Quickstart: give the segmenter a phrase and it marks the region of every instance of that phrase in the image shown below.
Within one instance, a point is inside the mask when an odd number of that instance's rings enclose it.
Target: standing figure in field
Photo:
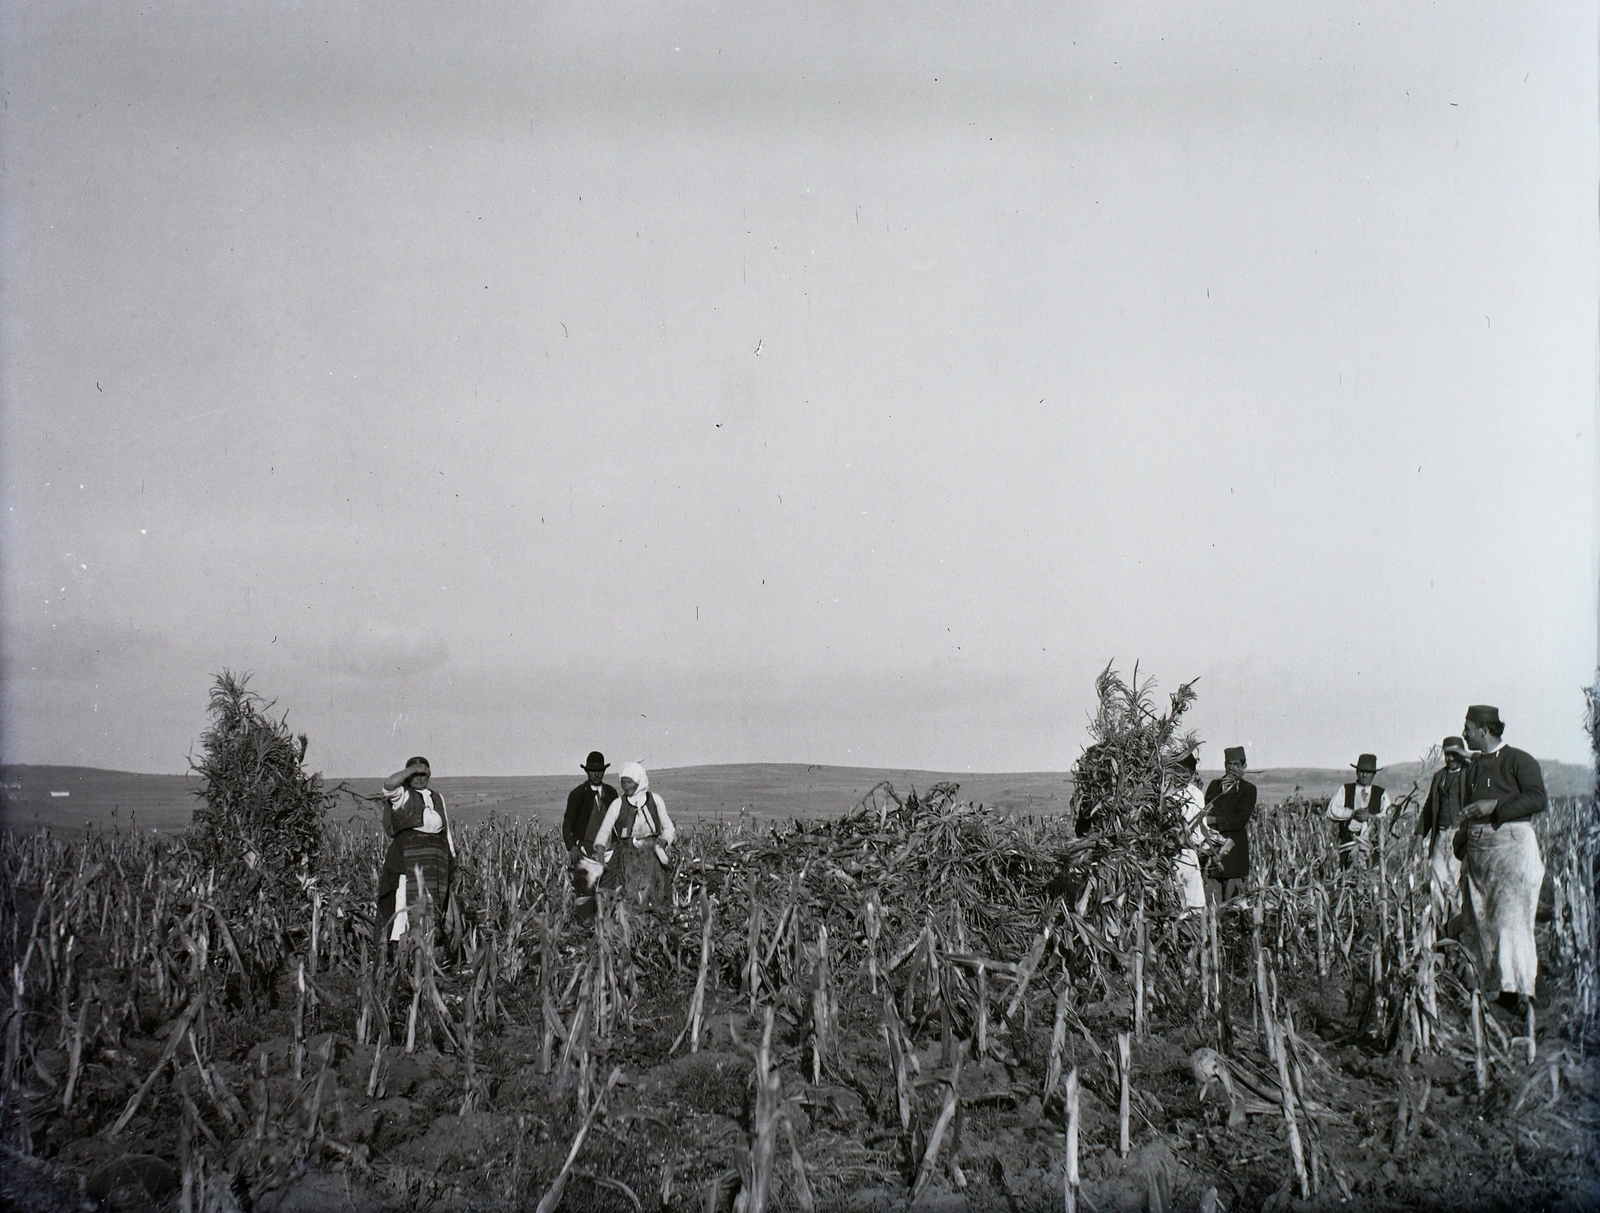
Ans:
[[[455,850],[447,809],[443,797],[429,787],[431,768],[427,759],[420,756],[409,759],[405,767],[387,778],[382,786],[388,801],[383,808],[383,828],[391,841],[379,876],[377,930],[391,943],[404,935],[409,925],[408,907],[415,905],[422,896],[418,873],[441,919],[448,908]]]
[[[562,839],[568,855],[569,867],[580,915],[591,908],[595,890],[603,864],[594,853],[594,839],[611,805],[617,800],[618,792],[603,779],[608,766],[601,751],[591,751],[582,767],[587,778],[569,792],[562,827]]]
[[[1330,798],[1327,816],[1335,825],[1341,868],[1349,868],[1355,853],[1366,841],[1369,834],[1375,837],[1389,804],[1386,790],[1373,782],[1379,768],[1374,754],[1361,754],[1353,766],[1356,773],[1355,782],[1346,784]]]
[[[1247,763],[1245,748],[1238,746],[1225,748],[1225,773],[1221,778],[1212,780],[1205,790],[1205,801],[1210,824],[1228,843],[1219,854],[1215,876],[1221,900],[1231,900],[1245,890],[1250,871],[1249,846],[1247,827],[1257,803],[1257,787],[1243,778]]]
[[[603,888],[620,890],[624,898],[642,904],[658,904],[665,898],[671,846],[677,834],[662,797],[650,791],[647,771],[637,761],[624,764],[619,775],[621,794],[610,806],[595,836],[594,849],[602,855],[606,868],[600,883]]]
[[[1415,833],[1423,842],[1429,871],[1430,901],[1433,909],[1435,930],[1440,933],[1461,908],[1460,882],[1461,862],[1454,853],[1454,837],[1465,799],[1467,771],[1472,755],[1462,736],[1445,737],[1442,744],[1445,766],[1434,773],[1417,822]]]
[[[1530,754],[1502,743],[1504,725],[1495,706],[1473,705],[1467,711],[1463,732],[1466,744],[1479,751],[1467,770],[1465,800],[1460,816],[1466,837],[1462,862],[1463,922],[1461,941],[1475,961],[1480,989],[1497,995],[1496,1000],[1504,1009],[1515,1010],[1520,1000],[1532,1000],[1538,975],[1534,927],[1545,866],[1530,817],[1547,809],[1548,801],[1540,766]]]
[[[1187,917],[1204,908],[1206,900],[1206,890],[1201,868],[1202,854],[1214,853],[1223,841],[1211,828],[1207,821],[1205,801],[1198,786],[1196,745],[1190,745],[1172,760],[1175,777],[1181,781],[1186,845],[1179,853],[1175,866],[1175,875],[1183,916]]]

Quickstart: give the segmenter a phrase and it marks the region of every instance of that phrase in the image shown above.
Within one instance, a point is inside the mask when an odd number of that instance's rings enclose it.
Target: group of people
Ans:
[[[1505,1009],[1514,1010],[1534,996],[1537,973],[1535,926],[1545,863],[1530,819],[1548,806],[1540,765],[1529,753],[1503,743],[1504,723],[1494,705],[1469,706],[1461,734],[1443,739],[1444,766],[1433,776],[1414,831],[1423,841],[1434,921],[1441,935],[1457,940],[1474,962],[1481,986]],[[1176,754],[1174,762],[1185,773],[1184,800],[1189,843],[1175,865],[1178,888],[1186,910],[1198,910],[1210,901],[1228,901],[1243,891],[1249,875],[1248,822],[1256,804],[1256,787],[1244,779],[1246,756],[1242,746],[1225,749],[1225,774],[1199,789],[1195,745]],[[1340,863],[1345,869],[1360,860],[1395,809],[1386,790],[1374,782],[1380,769],[1374,754],[1363,753],[1353,765],[1354,778],[1330,796],[1326,811]]]
[[[641,903],[656,903],[663,897],[676,829],[661,795],[650,790],[648,774],[639,762],[625,763],[619,774],[620,791],[604,780],[609,765],[600,751],[591,751],[582,767],[587,778],[568,795],[562,830],[580,915],[593,912],[596,891],[604,887]],[[389,841],[377,886],[377,927],[382,938],[392,944],[408,931],[410,910],[427,896],[440,916],[448,911],[456,851],[449,811],[441,794],[430,787],[431,767],[426,757],[416,756],[383,782],[382,826]]]
[[[1433,777],[1414,831],[1423,840],[1435,923],[1443,934],[1457,940],[1474,959],[1482,985],[1508,1010],[1533,997],[1538,970],[1534,933],[1544,866],[1531,818],[1549,804],[1539,764],[1532,756],[1503,742],[1504,723],[1493,705],[1469,706],[1462,733],[1443,739],[1444,766]],[[622,765],[616,788],[605,781],[609,765],[601,752],[593,750],[582,765],[586,778],[568,794],[562,828],[579,914],[593,913],[597,891],[605,888],[638,903],[657,903],[664,897],[676,829],[662,796],[650,790],[648,773],[637,761]],[[1199,788],[1197,745],[1189,745],[1171,760],[1182,782],[1187,839],[1176,865],[1177,890],[1187,911],[1242,894],[1250,874],[1248,825],[1257,805],[1257,787],[1246,779],[1247,759],[1243,746],[1226,748],[1224,774]],[[448,906],[456,846],[445,800],[431,788],[429,760],[418,755],[384,781],[383,827],[390,842],[378,883],[378,924],[392,942],[409,926],[408,909],[428,895],[442,914]],[[1326,811],[1342,867],[1356,863],[1393,809],[1387,791],[1374,781],[1380,769],[1374,754],[1362,754],[1352,766],[1355,777],[1331,796]]]
[[[649,776],[640,762],[625,762],[619,773],[620,792],[604,780],[609,765],[600,751],[591,751],[583,765],[586,778],[568,794],[561,835],[568,855],[579,914],[593,914],[597,890],[608,889],[638,904],[658,904],[665,894],[676,830],[663,798],[649,789]]]
[[[1231,900],[1242,891],[1249,877],[1249,841],[1247,827],[1256,807],[1257,787],[1244,778],[1248,760],[1243,747],[1227,747],[1224,752],[1224,774],[1201,789],[1198,784],[1198,744],[1190,744],[1176,757],[1176,765],[1183,774],[1184,814],[1189,843],[1180,853],[1177,866],[1179,892],[1186,910],[1199,910],[1210,901]]]

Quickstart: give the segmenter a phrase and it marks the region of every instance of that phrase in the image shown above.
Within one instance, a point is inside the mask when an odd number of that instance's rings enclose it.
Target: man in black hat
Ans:
[[[1472,755],[1462,736],[1450,736],[1443,739],[1442,748],[1445,765],[1433,775],[1427,795],[1418,818],[1415,835],[1423,840],[1429,868],[1430,900],[1433,907],[1435,931],[1441,932],[1460,908],[1460,861],[1454,853],[1454,836],[1464,801],[1466,774]]]
[[[1225,771],[1223,777],[1211,781],[1204,792],[1209,823],[1230,843],[1220,853],[1212,879],[1222,886],[1217,890],[1223,901],[1231,900],[1244,890],[1249,874],[1249,848],[1247,826],[1257,803],[1257,787],[1243,778],[1248,763],[1244,746],[1235,746],[1224,749]]]
[[[1336,824],[1341,867],[1349,868],[1355,852],[1364,842],[1375,819],[1380,822],[1389,805],[1386,789],[1373,783],[1379,768],[1374,754],[1364,753],[1353,766],[1356,773],[1356,782],[1346,784],[1330,798],[1327,817]]]
[[[1475,960],[1480,987],[1504,1009],[1513,1010],[1534,995],[1537,976],[1535,925],[1544,864],[1530,818],[1547,808],[1548,800],[1539,764],[1529,753],[1503,744],[1504,725],[1495,706],[1474,704],[1467,711],[1463,734],[1466,744],[1479,751],[1466,772],[1466,802],[1460,814],[1466,836],[1462,867],[1463,907],[1461,941]]]
[[[562,830],[563,843],[571,858],[580,843],[592,840],[610,805],[618,796],[617,790],[603,781],[608,765],[601,751],[591,751],[582,767],[586,774],[586,780],[575,787],[568,795]]]

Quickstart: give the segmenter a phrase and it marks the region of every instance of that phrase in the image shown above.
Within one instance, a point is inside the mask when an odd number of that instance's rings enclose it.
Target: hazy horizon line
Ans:
[[[662,773],[722,767],[789,767],[821,770],[906,773],[935,775],[1014,776],[1073,776],[1070,769],[1032,768],[1007,769],[937,768],[890,764],[851,764],[813,763],[782,760],[740,760],[733,761],[694,763],[646,768],[651,772]],[[195,771],[145,771],[71,763],[0,761],[0,768],[51,768],[103,772],[111,774],[176,778],[191,776]],[[435,779],[489,779],[560,778],[583,772],[580,766],[575,772],[557,771],[533,772],[435,772]],[[1262,775],[1278,772],[1338,772],[1345,767],[1305,763],[1285,763],[1277,765],[1247,768],[1247,775]],[[326,781],[381,781],[393,772],[365,774],[334,774],[313,770]],[[1533,755],[1542,767],[1564,767],[1590,769],[1588,764]],[[1427,760],[1426,756],[1385,764],[1379,771],[1425,766]],[[606,776],[615,780],[621,764],[611,764]],[[1201,765],[1197,771],[1220,773],[1224,768]],[[1344,764],[1352,770],[1355,764]]]

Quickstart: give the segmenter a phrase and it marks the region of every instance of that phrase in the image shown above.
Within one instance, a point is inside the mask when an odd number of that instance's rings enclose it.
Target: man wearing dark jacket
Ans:
[[[618,796],[617,790],[603,780],[608,766],[601,751],[591,751],[583,765],[587,778],[568,794],[562,829],[563,843],[570,857],[581,842],[591,841],[610,805]]]
[[[1466,775],[1471,753],[1462,737],[1452,736],[1444,738],[1442,749],[1446,765],[1434,774],[1417,822],[1415,835],[1423,840],[1429,868],[1430,894],[1436,932],[1443,933],[1446,925],[1460,909],[1460,861],[1454,853],[1454,837],[1464,799]]]
[[[1247,763],[1244,747],[1229,747],[1224,750],[1225,772],[1222,778],[1212,780],[1204,793],[1209,824],[1231,844],[1224,847],[1212,878],[1221,883],[1221,898],[1229,901],[1243,891],[1248,879],[1250,868],[1247,826],[1256,806],[1257,787],[1243,778]]]
[[[1466,743],[1479,751],[1468,769],[1461,818],[1467,835],[1462,869],[1464,900],[1461,940],[1475,960],[1480,987],[1508,1011],[1534,996],[1537,974],[1535,923],[1544,866],[1531,818],[1547,808],[1548,800],[1539,763],[1529,753],[1503,744],[1504,725],[1495,706],[1474,704],[1467,711],[1463,734]]]

